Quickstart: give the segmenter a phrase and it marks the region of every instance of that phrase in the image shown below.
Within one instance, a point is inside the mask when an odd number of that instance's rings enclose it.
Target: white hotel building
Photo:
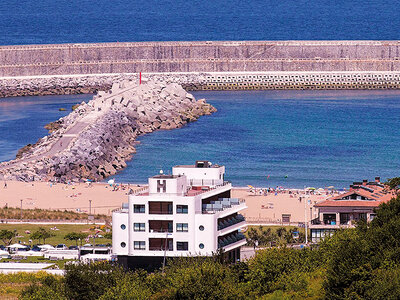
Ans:
[[[122,208],[113,212],[113,244],[113,254],[117,256],[120,263],[130,268],[138,268],[152,269],[160,267],[164,257],[195,256],[193,255],[211,256],[221,248],[229,261],[238,261],[240,257],[240,248],[247,243],[245,237],[240,233],[240,229],[246,225],[244,217],[238,213],[246,207],[244,200],[231,197],[231,183],[224,181],[225,166],[211,165],[208,161],[197,161],[195,165],[179,166],[173,167],[172,175],[159,175],[149,178],[148,186],[129,196],[129,203],[123,203]]]

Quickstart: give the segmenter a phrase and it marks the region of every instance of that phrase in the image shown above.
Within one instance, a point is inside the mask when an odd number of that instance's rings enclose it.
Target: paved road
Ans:
[[[90,124],[88,123],[79,121],[62,135],[62,137],[52,146],[48,152],[26,158],[13,161],[9,164],[4,166],[0,166],[0,170],[6,169],[23,162],[28,162],[34,160],[40,159],[42,157],[50,157],[66,149],[74,138]]]

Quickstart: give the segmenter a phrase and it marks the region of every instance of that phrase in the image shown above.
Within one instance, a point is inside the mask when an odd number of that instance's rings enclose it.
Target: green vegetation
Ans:
[[[30,237],[33,241],[37,240],[40,245],[41,243],[42,240],[42,244],[45,244],[47,239],[56,235],[52,232],[42,227],[39,227],[39,229],[31,234],[30,233]]]
[[[300,249],[286,248],[286,242],[277,247],[257,251],[256,256],[248,261],[235,264],[226,264],[222,258],[222,254],[218,254],[213,257],[185,257],[169,260],[165,269],[150,273],[140,270],[133,272],[126,272],[119,267],[108,263],[82,264],[67,264],[65,277],[43,277],[24,289],[21,299],[56,299],[226,299],[397,299],[400,291],[400,196],[381,206],[374,220],[369,223],[359,223],[355,229],[344,229],[327,238],[316,247]],[[249,232],[251,236],[258,230],[266,237],[276,236],[285,239],[290,229],[281,229],[255,228]],[[265,237],[265,243],[270,242]]]
[[[389,186],[392,189],[398,189],[400,186],[400,177],[395,177],[393,178],[388,178],[388,180],[385,184]]]
[[[76,220],[88,220],[88,214],[84,213],[80,213],[66,210],[52,210],[40,209],[37,208],[33,209],[22,209],[22,215],[24,220],[67,220],[71,221]],[[21,220],[21,210],[18,208],[8,207],[0,208],[0,220]],[[112,217],[100,214],[96,214],[98,215],[94,215],[94,219],[100,221],[107,222],[111,221],[111,218]]]
[[[279,227],[275,226],[249,226],[248,230],[244,233],[247,239],[248,245],[253,246],[262,246],[267,247],[276,246],[283,246],[288,244],[301,243],[305,243],[305,230],[292,226]]]
[[[71,232],[64,236],[64,239],[70,241],[75,241],[76,245],[78,245],[78,241],[80,241],[82,245],[82,241],[87,237],[87,234],[83,233]],[[109,233],[108,233],[104,235],[105,237],[106,239],[108,236],[106,237]],[[112,236],[111,237],[112,239]]]
[[[10,245],[15,235],[16,234],[12,231],[4,229],[3,228],[0,232],[0,239],[2,240],[3,244],[7,246]]]
[[[111,228],[109,226],[88,224],[82,225],[71,224],[49,225],[23,224],[0,224],[0,239],[3,240],[1,237],[1,232],[5,231],[10,231],[13,235],[12,239],[10,243],[18,243],[16,242],[24,243],[28,245],[33,244],[38,244],[39,242],[38,238],[35,233],[39,231],[43,233],[45,231],[53,235],[45,238],[45,243],[54,245],[61,244],[66,244],[67,246],[76,245],[76,241],[64,238],[71,233],[75,233],[85,238],[89,235],[93,236],[97,232],[104,237],[102,238],[96,237],[95,244],[107,244],[111,243],[111,234],[107,234],[106,230]],[[42,235],[40,238],[40,243],[44,243]],[[91,237],[89,243],[93,244],[94,240]],[[32,239],[32,243],[28,242]],[[87,243],[84,240],[83,243]],[[3,243],[5,244],[6,239]]]

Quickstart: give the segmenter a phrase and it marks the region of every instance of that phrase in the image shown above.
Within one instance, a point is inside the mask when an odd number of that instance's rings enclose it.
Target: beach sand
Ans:
[[[108,184],[102,183],[93,183],[90,187],[85,183],[71,185],[61,184],[51,185],[45,182],[32,182],[28,183],[15,181],[7,181],[7,188],[4,188],[4,182],[0,182],[0,206],[20,207],[22,198],[22,205],[23,209],[29,209],[33,208],[69,210],[80,212],[89,212],[89,200],[91,200],[92,213],[97,214],[106,214],[110,215],[113,209],[121,207],[123,202],[128,202],[128,194],[129,189],[114,191]],[[135,189],[138,185],[130,185],[130,188]]]
[[[247,189],[234,189],[231,197],[245,199],[248,208],[242,211],[241,214],[245,216],[248,223],[252,224],[280,223],[282,220],[282,214],[290,215],[290,223],[304,222],[305,218],[305,210],[307,213],[307,217],[308,221],[317,217],[318,211],[312,206],[316,203],[326,199],[332,196],[325,193],[317,194],[305,195],[303,191],[289,190],[282,191],[277,193],[268,193],[266,196],[262,195],[255,195]],[[305,202],[307,202],[307,206],[305,208]],[[299,199],[301,196],[301,202]]]
[[[113,209],[121,207],[123,202],[128,202],[128,194],[129,188],[136,189],[139,185],[125,185],[125,190],[121,189],[114,191],[108,184],[102,183],[93,183],[90,187],[85,183],[71,185],[61,184],[51,185],[45,182],[33,182],[29,183],[14,181],[7,181],[7,188],[4,188],[4,182],[0,182],[0,206],[20,207],[22,198],[22,205],[23,209],[35,208],[68,210],[84,212],[89,212],[89,200],[91,200],[92,213],[103,214],[110,215]],[[282,221],[282,214],[291,214],[290,222],[304,222],[304,214],[305,210],[304,199],[300,202],[299,197],[304,197],[304,194],[290,194],[287,192],[271,193],[266,196],[256,196],[247,189],[233,188],[232,197],[245,199],[248,208],[242,212],[250,223],[273,223]],[[323,195],[310,195],[311,204],[325,199],[329,196]],[[307,207],[308,218],[317,216],[314,211],[310,212],[310,206]]]

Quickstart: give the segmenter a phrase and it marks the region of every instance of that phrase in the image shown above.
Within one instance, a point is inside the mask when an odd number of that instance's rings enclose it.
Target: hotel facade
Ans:
[[[186,256],[211,256],[222,250],[226,258],[233,262],[240,260],[240,247],[246,244],[246,240],[240,229],[246,226],[245,218],[238,212],[246,208],[244,200],[231,197],[231,184],[224,180],[225,166],[213,165],[207,161],[197,161],[195,165],[175,166],[172,170],[172,175],[159,174],[148,179],[148,186],[138,190],[129,196],[129,202],[123,204],[121,209],[113,211],[113,255],[117,256],[118,262],[131,269],[137,268],[154,269],[160,267],[166,258]]]

